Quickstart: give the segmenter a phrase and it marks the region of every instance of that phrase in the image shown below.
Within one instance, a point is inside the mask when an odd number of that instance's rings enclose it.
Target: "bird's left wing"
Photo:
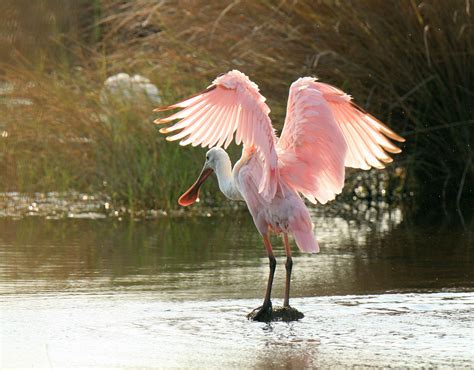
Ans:
[[[316,199],[322,203],[334,199],[335,195],[341,192],[344,182],[345,167],[368,169],[372,167],[381,168],[392,160],[386,151],[398,154],[401,150],[389,141],[386,137],[401,142],[405,140],[389,128],[353,103],[349,95],[330,85],[318,82],[315,78],[305,77],[294,82],[291,86],[285,123],[277,148],[280,161],[280,176],[288,184],[314,203]]]
[[[265,99],[259,92],[258,86],[248,79],[246,75],[236,70],[233,70],[215,79],[211,85],[204,91],[194,96],[172,105],[155,109],[158,112],[181,108],[180,111],[168,117],[155,120],[155,124],[163,124],[180,119],[173,126],[160,129],[161,134],[175,133],[166,139],[170,141],[180,140],[180,145],[189,145],[206,147],[221,146],[227,147],[232,141],[234,137],[237,144],[243,143],[246,148],[255,148],[262,162],[263,174],[259,184],[259,192],[267,199],[272,199],[276,191],[278,178],[278,159],[275,148],[276,138],[269,116],[270,108],[265,104]]]

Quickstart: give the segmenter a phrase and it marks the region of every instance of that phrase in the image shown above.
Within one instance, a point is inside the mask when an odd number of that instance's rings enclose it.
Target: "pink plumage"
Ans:
[[[310,216],[301,195],[313,203],[319,202],[323,204],[335,198],[344,186],[345,167],[368,169],[372,167],[381,168],[392,160],[386,152],[397,153],[401,151],[388,138],[402,142],[403,138],[351,101],[351,97],[338,88],[322,83],[311,77],[300,78],[291,85],[284,128],[278,140],[269,117],[270,110],[256,84],[241,72],[234,70],[219,77],[204,91],[173,105],[156,109],[160,111],[180,109],[176,114],[154,121],[159,124],[180,120],[170,127],[160,129],[161,133],[173,133],[166,140],[180,140],[180,144],[213,148],[207,152],[205,165],[197,181],[179,200],[180,205],[186,206],[195,202],[199,195],[199,188],[212,172],[216,173],[221,191],[230,199],[245,201],[264,242],[270,261],[270,276],[264,303],[253,318],[257,320],[271,307],[270,298],[275,262],[268,234],[272,232],[283,234],[287,259],[287,276],[284,306],[289,306],[289,289],[292,261],[287,235],[292,234],[301,252],[315,253],[320,250],[314,234]],[[227,148],[233,139],[238,144],[243,143],[242,157],[232,168],[229,156],[221,147]]]
[[[167,140],[180,140],[180,144],[207,147],[222,146],[226,148],[233,140],[244,145],[242,160],[248,161],[250,155],[259,159],[252,162],[254,178],[251,189],[242,181],[243,187],[239,192],[250,194],[244,198],[257,223],[259,211],[270,204],[275,197],[285,189],[287,193],[299,193],[315,204],[317,200],[323,204],[335,198],[343,189],[345,166],[366,169],[372,167],[383,168],[384,164],[392,160],[385,152],[399,153],[399,149],[388,140],[386,136],[398,141],[404,140],[377,120],[352,103],[350,97],[341,90],[310,77],[300,78],[291,85],[284,128],[278,141],[268,115],[270,111],[256,84],[249,80],[247,76],[235,69],[215,79],[205,91],[174,105],[156,111],[181,108],[179,112],[166,118],[156,120],[155,123],[165,123],[180,119],[174,126],[161,129],[161,133],[173,133]],[[316,244],[304,245],[310,238],[301,238],[297,244],[301,251],[315,252]],[[266,226],[275,229],[269,219]],[[266,232],[259,227],[259,232]]]
[[[206,147],[221,146],[225,148],[231,143],[235,133],[236,144],[244,143],[244,147],[254,147],[261,157],[264,170],[259,186],[259,191],[266,199],[270,200],[274,197],[277,185],[278,159],[275,149],[276,137],[268,115],[270,110],[265,102],[265,98],[259,93],[258,86],[249,80],[247,76],[238,71],[234,70],[214,80],[204,93],[175,105],[157,109],[157,111],[178,108],[184,108],[180,112],[167,118],[155,121],[158,123],[166,123],[176,119],[181,119],[178,123],[169,128],[160,129],[161,133],[179,132],[166,139],[171,141],[180,140],[180,145],[189,145]]]
[[[323,204],[335,198],[335,195],[340,193],[344,185],[345,163],[348,146],[341,131],[334,118],[333,113],[323,94],[317,87],[313,78],[301,78],[291,85],[287,109],[287,114],[284,127],[278,144],[280,163],[280,173],[282,178],[289,186],[302,194],[314,204],[317,200]]]

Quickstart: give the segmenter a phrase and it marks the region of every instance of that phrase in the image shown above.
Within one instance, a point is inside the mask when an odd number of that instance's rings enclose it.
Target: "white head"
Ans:
[[[206,161],[204,165],[204,169],[209,168],[213,170],[213,171],[217,171],[217,167],[219,163],[229,160],[229,157],[225,150],[220,147],[214,147],[209,150],[206,154]]]
[[[219,167],[221,163],[229,162],[230,167],[230,160],[228,155],[225,150],[219,147],[214,147],[209,150],[206,154],[206,161],[202,170],[198,178],[194,184],[179,198],[178,203],[182,206],[188,206],[194,203],[198,199],[199,195],[199,190],[204,182],[213,172],[217,172]]]

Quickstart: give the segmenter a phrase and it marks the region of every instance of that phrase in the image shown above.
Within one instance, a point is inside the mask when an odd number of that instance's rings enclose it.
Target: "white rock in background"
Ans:
[[[15,97],[15,98],[10,97],[11,93],[12,95],[14,91],[14,85],[8,82],[1,82],[0,80],[0,104],[4,104],[11,107],[16,106],[28,106],[33,105],[33,101],[31,99]]]
[[[13,84],[12,84],[8,82],[1,82],[0,80],[0,95],[8,95],[13,93],[14,89]]]
[[[108,104],[112,100],[118,100],[126,103],[130,103],[138,99],[146,98],[151,102],[155,104],[161,104],[161,99],[159,89],[154,85],[151,82],[148,78],[140,75],[135,75],[132,77],[125,73],[120,73],[115,75],[114,75],[107,78],[102,89],[100,97],[102,104]]]

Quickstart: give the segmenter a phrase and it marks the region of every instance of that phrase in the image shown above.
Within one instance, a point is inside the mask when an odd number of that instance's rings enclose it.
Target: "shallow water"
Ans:
[[[474,248],[472,227],[465,230],[445,226],[417,227],[402,220],[400,211],[367,213],[353,217],[315,213],[313,217],[322,251],[317,256],[295,253],[291,304],[306,315],[300,322],[266,324],[249,322],[244,316],[261,303],[268,272],[268,263],[258,236],[247,214],[239,212],[227,217],[163,218],[151,221],[133,221],[73,219],[49,220],[33,216],[19,220],[0,218],[0,287],[2,367],[49,366],[166,367],[231,367],[294,368],[337,365],[474,367]],[[274,289],[274,304],[281,304],[284,284],[284,256],[281,240],[273,238],[274,247],[279,258]]]

